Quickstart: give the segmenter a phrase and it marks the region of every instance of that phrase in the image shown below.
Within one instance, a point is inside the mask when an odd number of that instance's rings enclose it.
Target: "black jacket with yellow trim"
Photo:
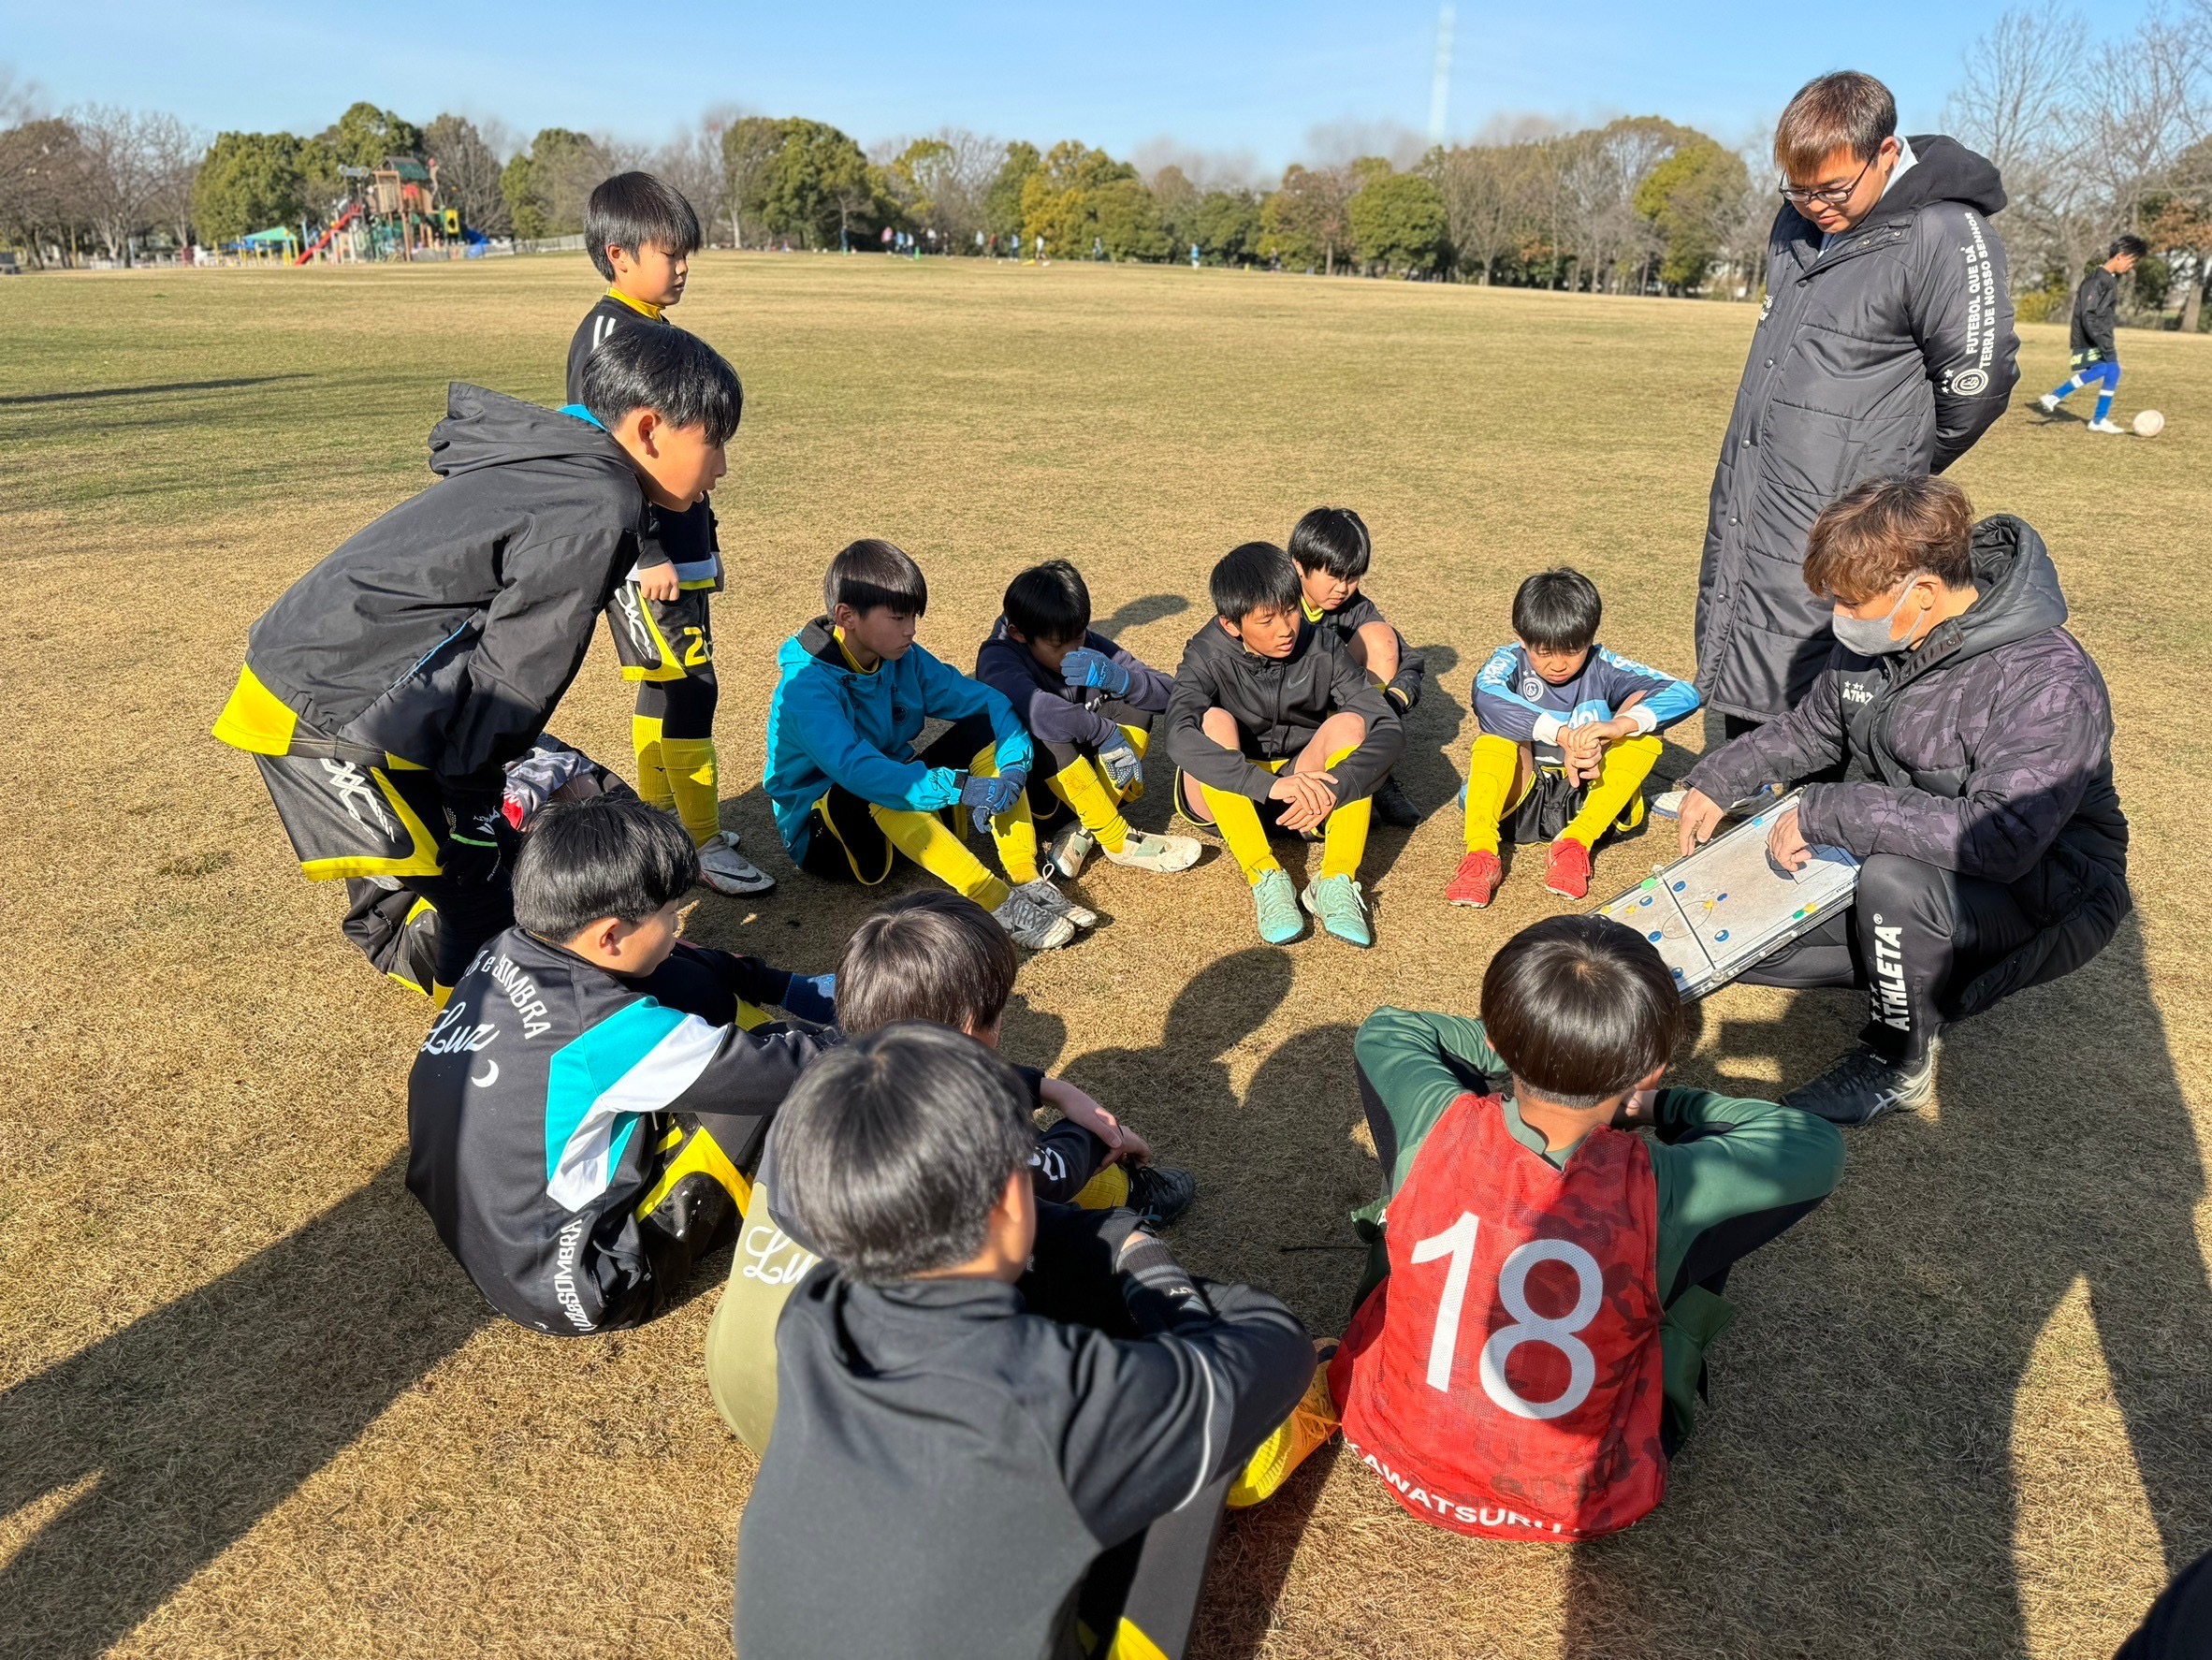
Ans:
[[[1304,623],[1288,658],[1273,660],[1250,651],[1212,619],[1186,644],[1167,714],[1167,745],[1175,765],[1208,786],[1265,801],[1274,785],[1274,773],[1258,763],[1295,757],[1330,716],[1340,709],[1359,713],[1366,722],[1366,736],[1356,751],[1332,767],[1339,802],[1356,801],[1370,794],[1403,752],[1404,732],[1395,703],[1374,686],[1330,630]],[[1218,706],[1234,717],[1244,743],[1241,753],[1215,743],[1201,728],[1204,713]]]

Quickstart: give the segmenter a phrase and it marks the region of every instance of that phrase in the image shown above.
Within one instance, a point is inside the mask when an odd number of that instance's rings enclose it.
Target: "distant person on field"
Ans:
[[[1251,890],[1261,940],[1286,944],[1302,935],[1302,904],[1334,937],[1363,949],[1373,943],[1372,930],[1358,878],[1372,817],[1372,793],[1402,752],[1404,735],[1397,710],[1330,631],[1305,620],[1298,570],[1283,548],[1256,541],[1237,547],[1215,564],[1209,580],[1215,615],[1186,644],[1169,707],[1167,742],[1176,771],[1177,809],[1191,822],[1215,825]],[[1321,842],[1319,871],[1301,894],[1269,845],[1268,825]]]
[[[1663,1499],[1671,1458],[1701,1411],[1708,1347],[1735,1318],[1722,1295],[1732,1265],[1801,1219],[1835,1188],[1844,1165],[1841,1137],[1830,1124],[1783,1104],[1660,1085],[1682,1028],[1682,1006],[1669,970],[1640,935],[1603,917],[1554,917],[1519,933],[1492,957],[1480,986],[1480,1019],[1379,1008],[1355,1039],[1357,1078],[1386,1182],[1383,1196],[1359,1215],[1373,1240],[1372,1279],[1327,1375],[1349,1450],[1388,1483],[1401,1506],[1433,1524],[1471,1536],[1550,1540],[1594,1537],[1632,1524]]]
[[[939,1026],[909,1021],[860,1038],[815,1064],[784,1105],[772,1134],[780,1203],[826,1258],[802,1279],[779,1320],[775,1430],[741,1519],[734,1619],[736,1651],[750,1660],[896,1654],[913,1659],[1181,1653],[1187,1632],[1153,1624],[1142,1580],[1100,1609],[1088,1583],[1099,1560],[1156,1527],[1181,1534],[1188,1556],[1166,1565],[1187,1622],[1220,1490],[1296,1419],[1315,1372],[1315,1349],[1295,1317],[1265,1291],[1192,1279],[1131,1213],[1041,1206],[1034,1196],[1029,1092],[1011,1067],[984,1046]]]
[[[1861,482],[1815,521],[1801,580],[1831,608],[1836,643],[1826,666],[1791,714],[1710,753],[1685,777],[1679,845],[1686,855],[1765,781],[1815,779],[1768,831],[1771,858],[1797,869],[1814,845],[1837,846],[1861,858],[1855,905],[1740,976],[1754,984],[1863,987],[1870,1004],[1859,1049],[1784,1099],[1838,1123],[1855,1124],[1930,1099],[1939,1033],[2010,995],[2070,973],[2099,954],[2132,905],[2126,876],[2129,828],[2113,781],[2111,705],[2097,664],[2063,625],[2069,613],[2051,558],[2034,529],[2008,514],[1975,522],[1965,492],[1943,479],[1898,475]]]
[[[944,890],[929,889],[899,896],[863,922],[849,941],[834,980],[840,1027],[852,1039],[901,1021],[925,1020],[962,1032],[995,1050],[1018,970],[1016,951],[997,923],[976,903]],[[822,1254],[780,1203],[774,1158],[764,1156],[751,1187],[730,1279],[708,1331],[706,1361],[710,1391],[725,1420],[757,1453],[767,1446],[775,1407],[775,1327],[790,1291]],[[1059,1115],[1038,1138],[1029,1167],[1038,1201],[1089,1209],[1128,1208],[1154,1232],[1173,1223],[1192,1202],[1196,1184],[1187,1172],[1154,1164],[1145,1140],[1074,1085],[1017,1065],[1035,1112],[1049,1108]]]
[[[253,626],[239,682],[212,730],[216,738],[253,754],[308,879],[392,877],[441,913],[433,999],[442,1001],[484,941],[512,923],[508,867],[516,835],[502,811],[509,764],[530,751],[582,663],[598,618],[638,561],[648,508],[677,514],[701,502],[726,469],[725,447],[742,415],[742,388],[731,367],[706,343],[677,328],[619,330],[587,364],[575,413],[556,412],[457,382],[449,390],[448,415],[430,433],[431,467],[444,481],[389,510],[295,582]]]
[[[2037,401],[2044,413],[2055,415],[2065,399],[2093,381],[2101,386],[2088,430],[2103,434],[2126,434],[2127,429],[2110,419],[2110,410],[2122,374],[2115,339],[2120,277],[2132,271],[2147,249],[2146,240],[2130,233],[2111,242],[2106,260],[2081,284],[2075,295],[2070,338],[2074,375]]]
[[[763,1004],[817,1022],[835,1019],[833,983],[679,941],[678,904],[696,877],[696,851],[675,821],[635,798],[604,797],[549,809],[526,841],[514,880],[517,925],[485,945],[425,1039],[409,1077],[409,1186],[484,1297],[508,1318],[555,1335],[588,1334],[637,1325],[669,1306],[699,1256],[730,1238],[747,1198],[746,1177],[771,1115],[804,1067],[832,1041],[773,1025]]]
[[[927,581],[911,557],[890,542],[870,538],[851,543],[833,559],[823,578],[824,612],[779,649],[779,678],[768,712],[766,786],[783,841],[793,861],[819,877],[876,886],[888,879],[900,853],[994,914],[1017,944],[1035,951],[1066,946],[1099,916],[1064,896],[1042,873],[1026,787],[1034,752],[1028,733],[1002,693],[952,668],[915,643],[915,626],[927,605]],[[967,846],[961,827],[969,823],[996,845],[1009,880],[992,874]],[[912,746],[932,718],[953,722],[920,753]]]
[[[618,590],[608,626],[624,677],[638,684],[633,733],[641,796],[680,819],[699,851],[702,881],[726,896],[760,894],[773,888],[773,881],[738,852],[735,834],[721,829],[719,759],[712,729],[719,696],[708,602],[722,583],[716,517],[706,499],[680,513],[650,508],[636,563]],[[682,193],[651,174],[633,171],[604,180],[588,198],[586,238],[594,264],[610,285],[578,327],[567,357],[567,398],[580,404],[585,365],[604,342],[627,328],[668,328],[664,313],[683,299],[690,257],[702,242],[698,219]]]
[[[1299,572],[1305,620],[1331,633],[1404,718],[1419,704],[1426,660],[1406,643],[1364,588],[1373,558],[1373,542],[1361,516],[1348,508],[1318,507],[1305,514],[1292,530],[1287,549]],[[1419,824],[1421,815],[1392,774],[1387,774],[1373,794],[1375,811],[1385,823],[1406,829]]]
[[[1785,197],[1770,233],[1764,300],[1713,482],[1696,605],[1696,687],[1728,737],[1784,714],[1809,692],[1832,646],[1827,609],[1797,579],[1809,531],[1819,511],[1863,477],[1943,472],[2002,414],[2018,373],[2004,246],[1986,222],[2007,200],[1995,167],[1943,136],[1898,137],[1895,102],[1887,89],[1867,74],[1838,71],[1806,84],[1783,112],[1773,142]]]
[[[1047,764],[1029,782],[1032,812],[1041,829],[1057,824],[1044,863],[1061,878],[1075,880],[1095,847],[1116,866],[1159,873],[1179,873],[1196,863],[1202,850],[1194,838],[1132,829],[1121,810],[1143,794],[1143,762],[1155,726],[1163,724],[1174,680],[1091,628],[1091,598],[1081,574],[1070,561],[1055,560],[1018,573],[1004,593],[1001,617],[977,654],[976,678],[1005,695]]]

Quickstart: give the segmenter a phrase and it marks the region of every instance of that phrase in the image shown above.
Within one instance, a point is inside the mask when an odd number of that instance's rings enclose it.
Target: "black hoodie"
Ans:
[[[368,750],[389,752],[432,771],[450,798],[497,804],[507,764],[529,750],[581,665],[596,619],[634,561],[646,501],[635,468],[611,437],[592,423],[458,382],[449,388],[448,415],[430,433],[430,466],[444,481],[383,514],[299,578],[251,628],[247,659],[255,676],[315,732]]]

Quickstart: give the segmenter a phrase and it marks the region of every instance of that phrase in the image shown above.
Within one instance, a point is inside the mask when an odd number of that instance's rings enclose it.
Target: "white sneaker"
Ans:
[[[1684,788],[1677,787],[1651,799],[1648,805],[1648,811],[1653,817],[1678,819],[1688,791]]]
[[[2056,396],[2047,393],[2037,399],[2037,407],[2045,415],[2054,415],[2059,412],[2060,405],[2059,400]]]
[[[1095,926],[1099,919],[1097,913],[1072,900],[1055,887],[1049,880],[1041,877],[1036,881],[1015,886],[1012,892],[1046,912],[1063,917],[1079,928],[1088,929]]]
[[[761,894],[774,889],[775,881],[738,852],[735,834],[721,830],[697,850],[700,868],[699,882],[720,894],[733,896]]]
[[[992,914],[1018,946],[1036,951],[1057,949],[1070,943],[1076,937],[1076,926],[1068,918],[1044,910],[1015,890]]]
[[[1046,861],[1051,869],[1064,880],[1073,880],[1080,876],[1083,866],[1096,846],[1095,837],[1079,821],[1071,821],[1055,835],[1047,852]]]
[[[2128,429],[2107,417],[2100,420],[2094,420],[2088,423],[2087,430],[2091,432],[2111,435],[2128,435]]]
[[[1189,869],[1201,856],[1202,846],[1196,838],[1174,835],[1160,835],[1131,829],[1128,833],[1121,850],[1105,850],[1104,857],[1113,865],[1158,873],[1174,873]]]

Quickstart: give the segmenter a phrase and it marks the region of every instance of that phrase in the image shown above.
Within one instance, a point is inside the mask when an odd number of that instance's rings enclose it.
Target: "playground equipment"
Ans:
[[[299,254],[294,263],[303,265],[319,258],[335,261],[398,260],[460,256],[482,249],[487,239],[463,225],[458,210],[439,204],[436,159],[393,154],[374,167],[341,167],[346,195],[324,233]]]

